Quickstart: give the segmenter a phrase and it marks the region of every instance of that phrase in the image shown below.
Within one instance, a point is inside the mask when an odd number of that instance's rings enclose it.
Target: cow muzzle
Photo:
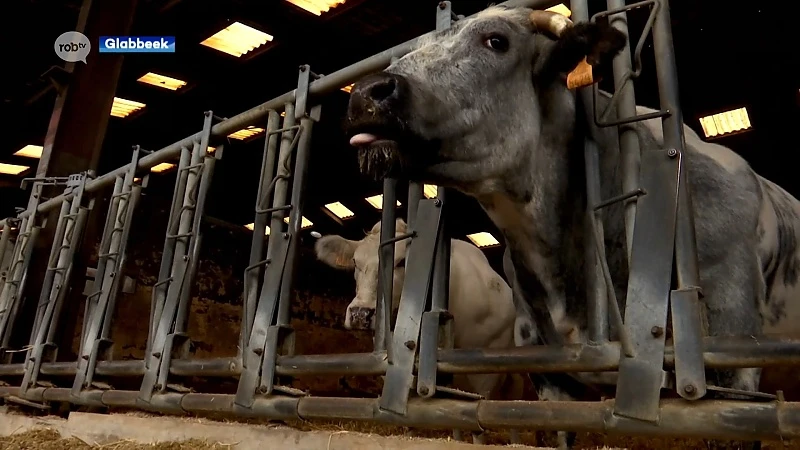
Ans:
[[[356,82],[351,90],[347,113],[346,132],[350,140],[350,144],[358,149],[359,164],[361,172],[377,180],[393,173],[401,163],[398,148],[408,133],[405,128],[408,96],[409,89],[407,80],[402,76],[385,72],[380,72],[367,76]]]
[[[375,308],[359,307],[352,307],[348,309],[348,313],[350,316],[350,329],[359,330],[368,330],[372,328],[372,320],[375,312]]]

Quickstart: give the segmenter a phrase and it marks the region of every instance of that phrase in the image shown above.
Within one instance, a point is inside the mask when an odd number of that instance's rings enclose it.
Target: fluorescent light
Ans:
[[[490,247],[499,245],[499,241],[497,241],[491,233],[487,232],[481,232],[468,235],[467,236],[474,244],[480,248]]]
[[[309,12],[318,16],[332,8],[345,3],[346,0],[285,0]]]
[[[301,220],[301,229],[305,229],[312,226],[314,224],[304,216],[303,216]],[[290,218],[288,216],[284,218],[284,222],[288,224],[289,224]]]
[[[377,195],[365,198],[366,201],[375,208],[380,210],[381,208],[382,210],[383,201],[383,197],[381,193]],[[401,202],[397,201],[395,206],[401,206]]]
[[[111,116],[122,118],[126,117],[131,114],[147,106],[143,103],[116,97],[114,97],[111,112]]]
[[[352,88],[354,84],[349,84],[351,85],[346,86],[340,89],[343,91],[347,93],[350,93]]]
[[[254,230],[254,223],[250,223],[250,224],[245,225],[245,229],[246,228],[252,231]],[[269,226],[265,226],[265,235],[269,235],[270,233],[270,228]]]
[[[430,199],[436,197],[437,195],[438,189],[436,185],[424,184],[423,188],[423,192],[425,197]]]
[[[245,140],[253,137],[265,131],[265,129],[257,127],[250,126],[240,130],[233,133],[227,136],[239,140]]]
[[[0,163],[0,174],[17,175],[29,169],[29,166],[24,166],[12,164]]]
[[[30,144],[25,146],[13,154],[15,156],[25,157],[32,158],[41,158],[43,150],[43,146],[33,145]]]
[[[354,217],[354,213],[350,210],[344,205],[340,202],[335,202],[324,205],[325,208],[336,216],[341,219],[346,219]]]
[[[712,137],[719,136],[749,129],[751,124],[745,107],[740,108],[700,118],[700,121],[705,137]]]
[[[166,163],[161,163],[151,168],[151,172],[157,173],[161,173],[171,169],[176,166],[174,165],[176,164]]]
[[[159,87],[175,91],[182,87],[187,85],[187,82],[182,80],[158,74],[149,71],[148,73],[139,78],[137,81]]]
[[[273,40],[273,36],[246,25],[239,22],[234,22],[228,26],[201,42],[200,44],[234,56],[239,57]]]
[[[562,3],[561,3],[546,9],[546,11],[549,11],[558,13],[567,17],[571,17],[571,10]]]

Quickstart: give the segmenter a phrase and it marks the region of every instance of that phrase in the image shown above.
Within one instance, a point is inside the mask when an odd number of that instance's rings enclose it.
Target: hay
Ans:
[[[144,444],[127,440],[123,440],[100,445],[95,444],[91,445],[74,437],[62,438],[58,432],[52,429],[42,428],[14,434],[0,438],[0,450],[126,450],[230,450],[234,444],[214,443],[214,444],[194,439],[181,442],[169,442],[153,444]]]

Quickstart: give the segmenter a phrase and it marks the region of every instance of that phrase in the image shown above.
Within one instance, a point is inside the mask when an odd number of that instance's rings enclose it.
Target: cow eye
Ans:
[[[499,52],[506,52],[509,48],[509,42],[507,38],[503,36],[499,35],[492,35],[484,40],[484,45],[489,48]]]

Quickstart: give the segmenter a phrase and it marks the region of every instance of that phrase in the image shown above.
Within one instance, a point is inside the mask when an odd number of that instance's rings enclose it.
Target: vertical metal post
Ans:
[[[406,221],[409,229],[414,229],[417,215],[417,211],[420,200],[423,198],[423,193],[424,185],[421,183],[413,182],[409,182],[408,185],[407,210],[407,219]]]
[[[594,211],[594,206],[601,201],[601,186],[598,147],[586,144],[584,148],[584,159],[587,184],[586,237],[585,248],[586,256],[586,270],[588,302],[588,332],[590,341],[598,344],[607,341],[609,337],[608,302],[607,292],[601,266],[606,253],[597,251],[604,248],[604,241],[599,247],[595,243],[598,236],[604,236],[604,229],[601,216]],[[583,87],[578,90],[579,101],[583,106],[584,118],[576,117],[576,121],[582,119],[591,135],[597,133],[592,106],[592,87]],[[573,20],[577,22],[589,21],[589,12],[587,0],[572,0],[570,4]]]
[[[453,348],[453,335],[452,331],[453,317],[448,313],[449,303],[451,241],[447,232],[444,214],[445,210],[446,188],[439,186],[434,202],[438,207],[440,217],[438,226],[433,266],[430,310],[423,313],[421,328],[418,378],[417,383],[417,392],[421,397],[432,397],[438,388],[437,371],[437,354],[443,337],[444,347]],[[436,23],[437,31],[446,29],[451,26],[453,13],[450,1],[442,1],[437,5],[436,14]]]
[[[165,240],[158,280],[153,289],[148,337],[145,355],[152,354],[153,342],[169,286],[174,280],[170,277],[175,251],[175,240],[172,236],[178,235],[179,217],[184,199],[188,174],[186,168],[190,165],[191,153],[187,147],[182,147],[177,172],[173,195],[173,199],[167,224]],[[145,365],[149,360],[145,358]]]
[[[177,209],[172,209],[180,215],[176,235],[168,230],[167,239],[175,239],[174,253],[168,279],[159,281],[159,284],[168,284],[165,300],[154,320],[155,326],[150,352],[145,355],[146,370],[141,385],[137,402],[149,404],[154,391],[165,391],[172,354],[178,345],[188,343],[188,338],[182,329],[187,313],[190,296],[185,292],[192,289],[193,267],[196,263],[201,238],[199,230],[206,194],[210,184],[210,170],[207,159],[207,150],[214,116],[211,111],[206,111],[199,142],[195,141],[191,155],[190,164],[181,170],[187,172],[185,188]]]
[[[302,229],[302,217],[305,199],[306,180],[310,156],[312,131],[314,122],[318,121],[322,106],[318,105],[311,109],[311,114],[301,118],[298,145],[293,174],[293,183],[291,193],[291,208],[288,231],[291,236],[291,240],[281,287],[281,295],[278,307],[277,325],[288,325],[290,318],[290,303],[299,243],[299,234]]]
[[[378,290],[375,315],[374,349],[376,352],[387,351],[387,360],[392,362],[391,347],[391,338],[394,286],[394,267],[395,245],[380,245],[379,250],[379,271]],[[386,177],[383,182],[383,201],[381,213],[381,221],[380,242],[386,242],[396,236],[396,230],[397,179]],[[398,58],[393,57],[391,61],[392,65]]]
[[[262,159],[262,165],[256,202],[253,236],[251,246],[249,265],[244,276],[245,287],[244,306],[237,357],[241,360],[242,354],[245,347],[253,325],[258,297],[259,282],[263,267],[262,260],[264,249],[266,228],[270,219],[269,212],[269,205],[277,179],[274,178],[276,164],[278,136],[277,130],[280,125],[280,115],[272,109],[268,114],[265,144]]]
[[[439,341],[439,327],[447,313],[440,308],[447,307],[447,278],[450,270],[440,268],[437,275],[436,266],[442,254],[449,260],[449,247],[442,246],[442,202],[440,198],[421,200],[424,186],[418,183],[410,183],[408,201],[408,227],[416,234],[407,249],[406,275],[397,316],[397,326],[391,341],[392,363],[387,370],[379,407],[397,414],[406,415],[409,391],[413,383],[413,363],[419,350],[419,371],[417,382],[417,393],[424,397],[431,397],[436,391],[436,358]],[[443,1],[437,6],[436,29],[444,29],[450,27],[452,11],[450,1]],[[425,312],[434,287],[437,291],[436,310]],[[444,198],[444,192],[440,189],[439,195]]]
[[[111,244],[111,238],[114,222],[117,216],[117,212],[121,197],[120,195],[123,188],[124,176],[116,177],[110,200],[108,213],[105,222],[99,250],[98,261],[95,277],[90,295],[86,297],[84,312],[83,323],[81,328],[82,332],[82,336],[79,345],[78,355],[84,355],[85,336],[89,332],[90,322],[90,318],[94,316],[94,311],[99,301],[99,296],[102,291],[102,286],[106,267],[109,257],[108,255]]]
[[[274,260],[274,253],[277,249],[277,241],[283,239],[284,219],[286,214],[284,209],[277,209],[286,206],[289,184],[288,179],[290,175],[290,170],[292,159],[293,142],[297,132],[295,128],[295,107],[293,103],[287,103],[285,107],[281,138],[277,167],[277,180],[274,188],[273,207],[275,210],[271,213],[270,228],[270,233],[267,252],[267,259]]]
[[[117,298],[123,278],[122,272],[126,259],[127,244],[135,210],[141,191],[141,186],[135,184],[134,181],[141,150],[138,146],[134,146],[130,168],[125,174],[117,177],[109,206],[107,220],[103,231],[96,275],[92,291],[86,300],[87,305],[81,339],[78,366],[70,395],[75,398],[79,397],[82,390],[93,382],[94,368],[101,354],[111,346],[110,329]]]
[[[696,242],[688,167],[684,164],[685,142],[682,111],[680,107],[678,81],[672,34],[669,0],[660,0],[658,13],[653,26],[653,43],[661,109],[671,112],[662,119],[664,146],[681,156],[679,168],[677,209],[674,252],[677,287],[671,294],[671,305],[675,346],[676,391],[685,399],[697,400],[706,394],[706,383],[703,357],[702,340],[703,333],[701,319],[702,310],[699,301],[700,292]]]
[[[620,97],[617,106],[617,114],[618,118],[636,117],[636,101],[633,83],[629,76],[632,70],[629,33],[627,19],[627,11],[609,16],[609,21],[611,25],[627,37],[627,43],[613,61],[613,66],[616,94]],[[623,192],[634,192],[638,187],[638,178],[641,155],[639,145],[639,139],[635,130],[629,126],[619,126],[619,138],[621,154],[622,184]],[[626,200],[625,206],[625,227],[628,262],[630,260],[636,211],[636,197]],[[607,6],[609,10],[625,8],[625,0],[607,0]]]
[[[379,284],[378,296],[376,305],[375,320],[374,351],[378,352],[388,350],[391,346],[391,321],[393,296],[395,245],[380,245],[379,250]],[[381,221],[380,242],[385,242],[395,237],[396,233],[396,222],[397,180],[386,177],[383,182],[383,202],[381,214]]]
[[[286,104],[281,146],[279,154],[272,214],[272,223],[267,257],[268,261],[260,291],[250,334],[246,337],[246,345],[242,353],[242,368],[234,404],[234,410],[248,411],[254,403],[256,393],[271,394],[273,389],[294,395],[303,393],[290,387],[275,385],[277,357],[281,352],[290,353],[294,351],[293,331],[289,325],[292,287],[297,254],[299,233],[302,228],[302,214],[304,199],[305,179],[307,174],[313,121],[318,121],[321,109],[319,105],[312,108],[309,115],[306,110],[310,78],[312,74],[309,66],[303,64],[299,71],[296,104]],[[296,144],[299,148],[294,168],[291,204],[285,205],[288,188],[288,180],[292,175],[292,154]],[[287,231],[283,232],[283,218],[287,209],[291,211]],[[300,119],[300,126],[295,126],[295,119]]]

